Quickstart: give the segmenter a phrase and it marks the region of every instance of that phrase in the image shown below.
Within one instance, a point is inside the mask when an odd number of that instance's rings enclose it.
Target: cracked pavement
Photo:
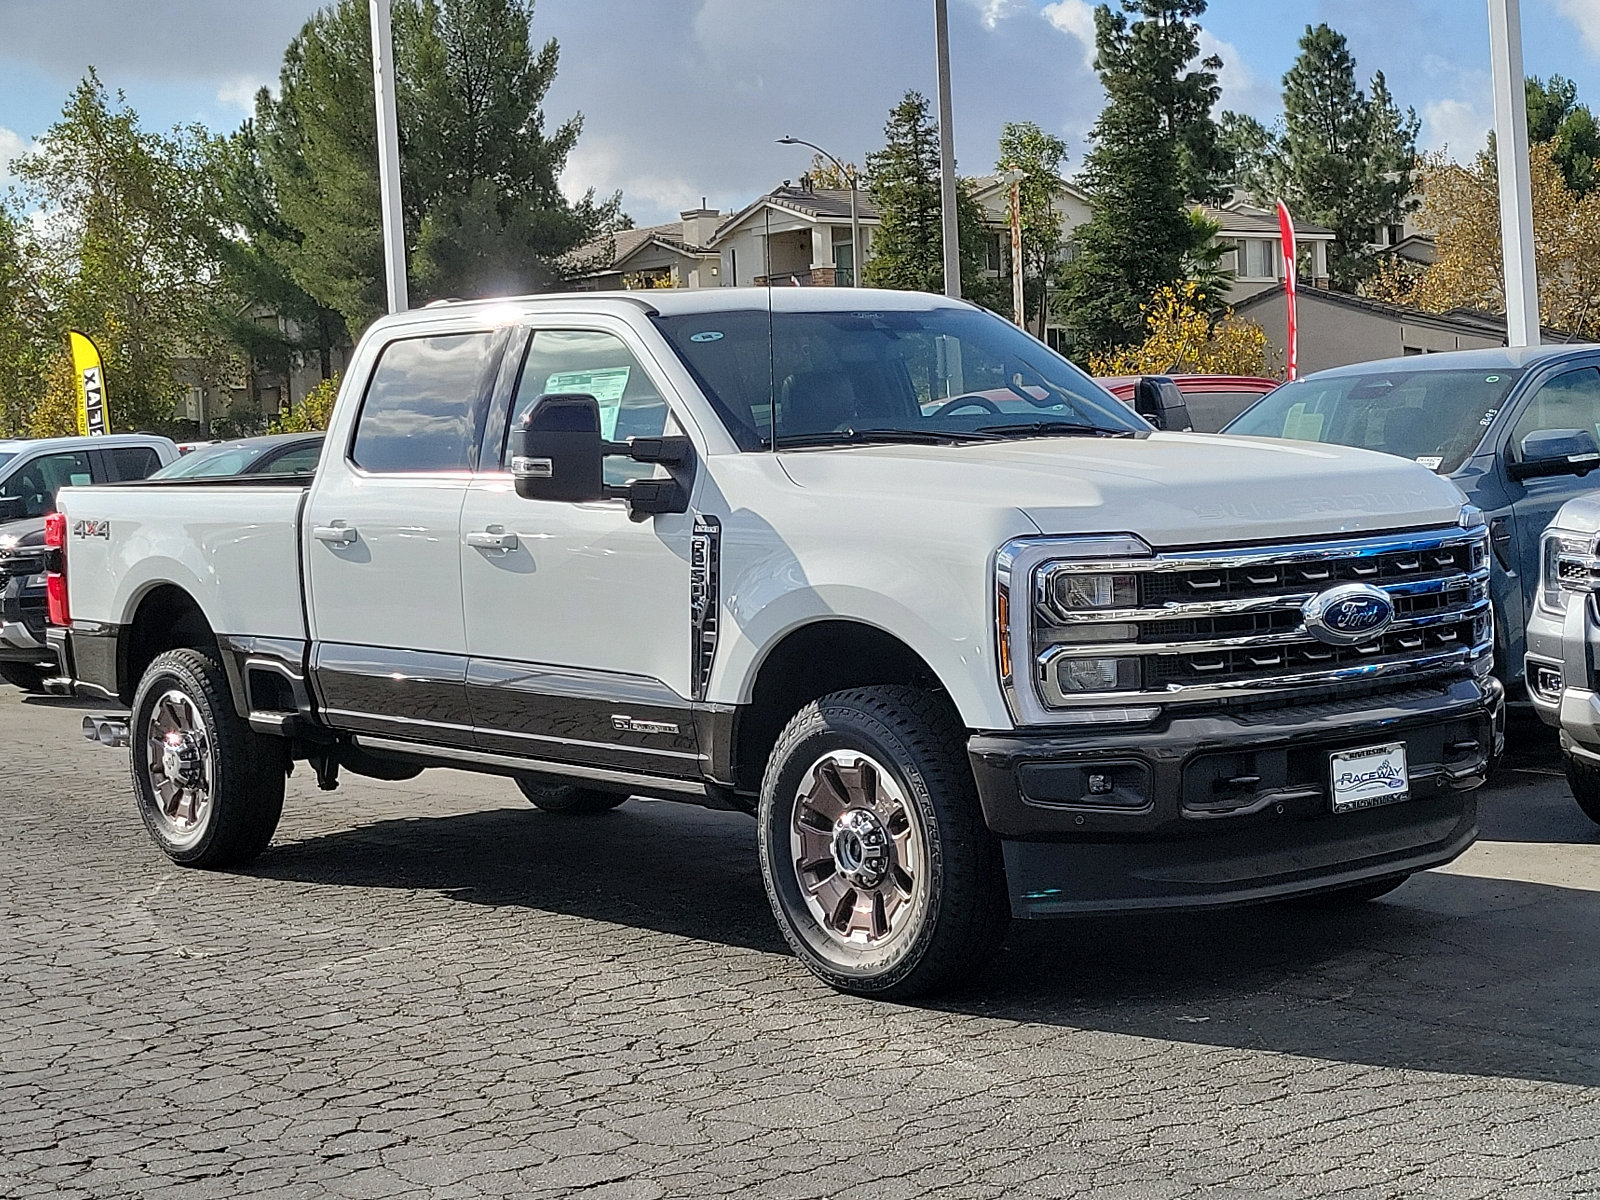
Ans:
[[[80,706],[0,692],[5,767],[0,792],[0,1197],[581,1197],[598,1200],[731,1196],[892,1200],[902,1197],[1600,1197],[1600,833],[1569,801],[1548,731],[1517,725],[1508,769],[1483,796],[1483,841],[1450,869],[1420,876],[1386,899],[1342,915],[1288,908],[1016,926],[985,986],[922,1008],[843,998],[818,985],[787,953],[766,909],[748,818],[638,800],[600,818],[562,819],[534,811],[507,780],[436,771],[402,784],[353,779],[326,795],[297,770],[276,842],[251,869],[223,875],[174,868],[147,842],[127,789],[126,756],[80,741]]]

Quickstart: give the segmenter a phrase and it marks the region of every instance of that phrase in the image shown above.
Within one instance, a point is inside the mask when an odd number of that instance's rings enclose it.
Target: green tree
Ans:
[[[1038,316],[1043,298],[1047,276],[1055,264],[1062,244],[1060,217],[1054,209],[1068,150],[1064,142],[1032,122],[1008,122],[1001,129],[997,171],[1019,170],[1023,173],[1019,188],[1025,314],[1030,321]],[[1005,292],[1010,292],[1010,279],[1005,280]]]
[[[36,282],[38,267],[33,242],[26,236],[24,224],[4,206],[0,206],[0,436],[16,436],[28,432],[31,417],[46,390],[48,354],[44,340],[48,324]]]
[[[878,211],[880,223],[862,277],[868,286],[935,292],[943,291],[942,224],[940,187],[941,171],[937,124],[930,118],[928,100],[913,90],[892,109],[885,129],[886,147],[867,156],[869,195]],[[957,190],[957,216],[963,296],[980,303],[994,301],[993,288],[981,275],[987,235],[980,207],[964,180]]]
[[[1552,75],[1547,82],[1534,77],[1526,79],[1528,134],[1530,143],[1551,143],[1552,159],[1559,165],[1568,188],[1577,195],[1582,196],[1593,190],[1600,178],[1597,174],[1597,165],[1600,161],[1600,127],[1588,106],[1577,101],[1577,84],[1559,75]]]
[[[1196,246],[1186,201],[1215,195],[1226,157],[1210,115],[1220,60],[1207,59],[1190,69],[1198,54],[1198,28],[1193,19],[1205,11],[1205,0],[1122,0],[1122,12],[1103,5],[1096,10],[1096,66],[1108,100],[1089,136],[1092,144],[1079,179],[1093,203],[1092,218],[1076,233],[1077,254],[1064,268],[1056,308],[1079,356],[1136,340],[1144,327],[1143,309],[1158,289],[1176,284],[1184,275],[1184,259]]]
[[[530,41],[533,0],[399,0],[393,9],[403,213],[414,299],[542,289],[562,281],[562,255],[617,224],[620,194],[599,202],[592,192],[573,204],[561,192],[557,181],[582,128],[579,115],[546,132],[542,103],[557,71],[559,48],[552,39],[536,51]],[[294,245],[286,258],[293,281],[319,304],[338,311],[354,332],[383,310],[383,273],[367,4],[360,0],[339,0],[309,20],[285,53],[278,97],[259,96],[256,117],[259,153]]]
[[[173,428],[175,402],[182,391],[179,369],[194,383],[215,380],[230,372],[229,354],[215,336],[209,315],[216,274],[204,240],[205,141],[203,130],[179,128],[164,136],[144,129],[120,92],[110,97],[91,68],[35,150],[14,163],[27,195],[38,207],[42,265],[37,279],[51,312],[48,336],[61,339],[68,328],[79,328],[95,339],[104,357],[111,418],[115,429]]]
[[[1270,131],[1252,118],[1224,114],[1224,143],[1236,155],[1239,179],[1264,206],[1284,199],[1297,218],[1330,227],[1336,235],[1329,248],[1329,273],[1333,288],[1353,292],[1376,271],[1377,261],[1372,245],[1379,226],[1398,223],[1418,205],[1412,194],[1417,163],[1416,140],[1420,124],[1413,109],[1400,110],[1380,71],[1372,77],[1370,96],[1356,84],[1356,64],[1343,35],[1323,24],[1307,28],[1300,40],[1300,53],[1283,79],[1285,112],[1281,123]]]

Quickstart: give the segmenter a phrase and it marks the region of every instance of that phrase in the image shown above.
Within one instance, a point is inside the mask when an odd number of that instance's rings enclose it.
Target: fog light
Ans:
[[[1557,668],[1546,666],[1539,666],[1534,671],[1530,681],[1534,692],[1542,699],[1553,702],[1560,700],[1563,685],[1561,671]]]
[[[1051,703],[1060,704],[1082,695],[1137,690],[1140,686],[1140,660],[1136,657],[1087,658],[1058,656],[1048,664],[1043,673],[1046,693]]]

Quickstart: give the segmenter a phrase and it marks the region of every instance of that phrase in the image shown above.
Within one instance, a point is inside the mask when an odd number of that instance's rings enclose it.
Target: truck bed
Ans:
[[[117,626],[131,621],[141,600],[160,584],[182,587],[199,605],[216,633],[304,639],[307,635],[300,581],[298,539],[299,518],[311,476],[136,481],[132,483],[63,488],[57,505],[66,518],[66,556],[68,595],[73,621]]]

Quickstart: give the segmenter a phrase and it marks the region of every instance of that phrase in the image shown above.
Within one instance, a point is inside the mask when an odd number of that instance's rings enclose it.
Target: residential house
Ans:
[[[1280,285],[1284,277],[1284,264],[1277,212],[1237,200],[1220,207],[1203,206],[1205,215],[1220,226],[1216,239],[1226,248],[1221,265],[1235,274],[1227,298],[1236,306],[1254,295]],[[1334,230],[1308,222],[1296,221],[1296,253],[1301,258],[1299,279],[1314,287],[1326,287],[1328,283],[1328,247],[1334,239]]]
[[[815,188],[805,176],[797,186],[786,180],[783,185],[762,196],[720,224],[711,243],[720,254],[722,283],[727,286],[799,285],[806,286],[850,286],[856,281],[852,248],[851,192],[847,189]],[[872,240],[879,224],[878,212],[863,190],[856,193],[856,213],[864,258],[869,257]]]
[[[617,231],[583,245],[566,256],[567,265],[579,272],[569,285],[575,290],[620,290],[639,287],[699,288],[720,286],[721,257],[711,244],[722,214],[703,206],[682,211],[677,222]]]

